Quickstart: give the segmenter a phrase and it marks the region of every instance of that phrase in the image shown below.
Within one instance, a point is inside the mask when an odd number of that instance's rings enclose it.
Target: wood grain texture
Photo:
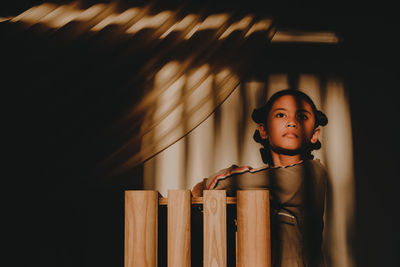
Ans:
[[[203,233],[204,243],[204,267],[226,267],[227,263],[227,259],[226,214],[226,194],[225,190],[203,190],[204,196],[203,202],[204,214],[203,220],[204,222],[204,229]]]
[[[191,204],[191,195],[190,190],[168,190],[168,255],[168,267],[190,267],[191,261],[191,238],[190,240],[191,228],[190,212]]]
[[[237,191],[237,266],[240,267],[270,267],[271,265],[270,230],[269,205],[269,190],[253,190],[241,191]]]
[[[158,191],[138,191],[130,190],[125,192],[125,236],[124,259],[124,267],[157,267],[157,248],[158,214]]]

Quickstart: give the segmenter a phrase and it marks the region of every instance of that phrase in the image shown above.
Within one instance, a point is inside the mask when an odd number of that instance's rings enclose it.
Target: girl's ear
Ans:
[[[267,139],[268,137],[267,133],[265,129],[264,124],[260,123],[258,126],[258,130],[261,138],[263,139]]]
[[[314,129],[314,130],[313,134],[311,138],[311,143],[315,144],[318,140],[318,138],[320,134],[320,130],[321,129],[318,128]]]

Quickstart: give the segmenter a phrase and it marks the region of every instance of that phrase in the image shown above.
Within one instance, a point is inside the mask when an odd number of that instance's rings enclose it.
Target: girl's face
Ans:
[[[314,143],[318,141],[319,132],[318,128],[314,129],[315,123],[315,116],[313,111],[311,105],[304,100],[298,99],[291,95],[283,95],[274,102],[268,115],[266,125],[260,124],[259,131],[262,138],[268,138],[271,146],[275,151],[290,152],[300,153],[310,142]]]

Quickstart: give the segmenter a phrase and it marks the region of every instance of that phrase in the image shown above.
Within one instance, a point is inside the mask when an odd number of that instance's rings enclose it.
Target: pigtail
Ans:
[[[315,128],[316,128],[319,126],[326,126],[328,122],[328,118],[327,117],[322,111],[314,109],[316,110],[314,111],[315,115],[316,123]],[[319,150],[321,147],[322,146],[320,141],[318,139],[316,143],[311,143],[308,148],[305,155],[307,159],[314,159],[314,155],[312,153],[313,150]]]
[[[271,152],[270,151],[270,145],[268,139],[262,139],[260,134],[259,131],[260,130],[255,130],[254,135],[253,133],[253,138],[256,142],[261,144],[263,147],[259,149],[262,160],[265,164],[273,165]]]
[[[316,110],[315,112],[316,122],[316,126],[314,127],[322,126],[326,126],[328,122],[328,119],[326,115],[321,111],[320,110]]]

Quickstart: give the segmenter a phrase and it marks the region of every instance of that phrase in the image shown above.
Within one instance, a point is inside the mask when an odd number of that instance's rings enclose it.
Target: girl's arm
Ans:
[[[203,190],[217,189],[221,190],[225,190],[229,191],[231,187],[231,183],[232,183],[229,178],[234,174],[241,172],[246,171],[250,168],[248,167],[238,167],[237,165],[233,165],[228,168],[219,171],[213,175],[207,178],[205,178],[200,182],[195,185],[192,190],[192,193],[193,197],[199,197],[203,196]]]

